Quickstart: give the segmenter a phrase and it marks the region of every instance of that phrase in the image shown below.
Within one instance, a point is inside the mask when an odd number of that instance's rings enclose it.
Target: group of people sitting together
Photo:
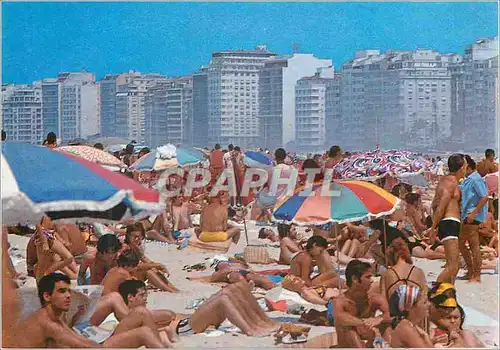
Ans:
[[[447,218],[436,217],[436,211],[443,196],[454,197],[453,189],[444,191],[440,181],[431,211],[424,203],[423,193],[416,191],[409,185],[397,184],[391,192],[401,199],[401,208],[388,217],[371,221],[317,226],[306,229],[307,237],[298,234],[296,225],[279,224],[260,228],[259,239],[279,244],[280,254],[278,264],[291,266],[280,280],[253,270],[244,260],[217,261],[210,282],[224,282],[229,284],[199,306],[192,315],[177,314],[168,310],[149,310],[146,305],[149,288],[175,293],[180,291],[169,281],[170,273],[163,264],[153,261],[145,255],[144,243],[145,239],[177,245],[182,250],[193,235],[199,240],[207,243],[228,241],[239,243],[241,231],[236,223],[247,214],[244,208],[231,206],[231,198],[227,192],[219,192],[217,196],[208,196],[208,189],[194,195],[180,195],[169,200],[163,214],[136,222],[132,220],[120,225],[81,225],[52,222],[47,216],[37,225],[27,247],[27,274],[36,278],[41,308],[19,324],[13,321],[7,338],[14,347],[170,347],[183,336],[202,332],[212,326],[217,328],[227,319],[248,336],[267,336],[277,331],[280,325],[267,316],[252,293],[255,286],[269,291],[280,283],[285,289],[297,293],[309,303],[325,306],[325,325],[334,326],[339,347],[372,347],[382,342],[391,347],[476,347],[483,346],[471,332],[463,329],[465,314],[457,299],[453,275],[445,274],[429,288],[424,271],[413,264],[412,258],[445,259],[448,268],[456,262],[450,259],[450,239],[442,234],[451,230],[440,224]],[[102,344],[96,344],[73,331],[78,314],[70,320],[65,317],[71,303],[71,280],[76,280],[78,285],[103,285],[102,296],[89,322],[94,326],[101,325],[112,313],[119,322],[112,335]],[[492,201],[486,216],[476,223],[483,268],[496,268],[498,253],[498,209]],[[255,203],[260,219],[265,220],[270,210],[285,194],[285,188],[278,187],[277,193],[272,197],[264,190],[256,194]],[[8,246],[7,233],[20,228],[3,228],[4,274],[12,281],[24,278],[14,268],[4,249]],[[228,157],[221,151],[219,164],[211,169],[218,176],[222,167],[241,166],[238,156],[239,149],[233,149]],[[457,165],[470,176],[474,171],[474,164],[463,156],[461,164],[449,163],[451,177],[458,172]],[[289,171],[284,150],[279,149],[274,153],[277,166],[286,178]],[[341,149],[334,145],[322,167],[333,167],[342,157]],[[479,277],[469,258],[464,257],[469,281]],[[471,248],[470,238],[460,243],[460,252]],[[318,160],[304,161],[303,168],[319,166]],[[183,184],[181,180],[166,185],[172,189]],[[346,265],[344,277],[339,274],[339,265]],[[199,214],[199,223],[195,224],[192,219],[193,214]],[[6,295],[15,295],[15,291],[4,289]],[[15,308],[11,301],[6,307]],[[443,215],[450,210],[445,207]]]

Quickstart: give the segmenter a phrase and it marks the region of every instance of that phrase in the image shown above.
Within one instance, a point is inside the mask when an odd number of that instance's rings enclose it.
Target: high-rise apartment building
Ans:
[[[325,145],[327,149],[332,146],[340,144],[340,138],[342,134],[343,127],[342,120],[342,101],[341,97],[342,85],[342,73],[334,73],[333,81],[327,86],[326,95],[326,134],[327,144]]]
[[[342,120],[343,126],[342,141],[347,149],[373,149],[378,145],[384,149],[405,147],[415,149],[422,148],[426,149],[439,147],[442,142],[450,137],[451,105],[451,80],[448,67],[461,59],[458,55],[443,55],[431,50],[419,49],[415,51],[389,51],[385,54],[372,50],[357,52],[354,59],[343,64],[342,85]]]
[[[275,55],[267,50],[266,46],[257,46],[255,50],[241,50],[217,52],[212,54],[212,59],[208,67],[208,126],[209,142],[225,144],[231,143],[245,147],[257,146],[259,133],[258,119],[259,109],[259,71],[267,60]]]
[[[453,84],[452,95],[454,100],[453,107],[453,117],[452,121],[453,139],[459,143],[464,150],[482,152],[487,148],[495,148],[498,128],[497,113],[498,100],[497,95],[498,71],[498,37],[480,39],[467,47],[462,61],[451,67],[451,72]]]
[[[176,78],[166,82],[160,83],[148,89],[146,96],[146,116],[145,120],[146,130],[145,140],[148,145],[152,147],[157,147],[169,143],[176,145],[181,145],[192,144],[192,119],[193,114],[192,99],[192,94],[193,88],[192,77],[186,77]]]
[[[208,100],[208,72],[206,67],[202,67],[199,73],[193,74],[193,100],[192,105],[193,110],[192,135],[192,144],[197,147],[204,147],[208,146],[209,140],[207,129],[209,124]]]
[[[108,113],[101,123],[101,134],[104,136],[115,136],[140,143],[144,143],[145,139],[145,117],[146,113],[145,104],[146,94],[148,89],[161,82],[167,81],[167,77],[159,74],[143,74],[133,71],[123,74],[106,76],[101,83],[101,113]]]
[[[56,79],[44,79],[42,82],[42,113],[44,121],[44,133],[55,132],[62,141],[68,141],[78,138],[85,138],[97,134],[99,130],[100,117],[99,116],[99,84],[96,83],[94,74],[86,72],[65,72],[59,74]]]
[[[25,143],[40,144],[44,138],[43,129],[41,87],[40,82],[33,85],[17,85],[11,84],[2,86],[2,128],[6,133],[9,141],[17,141]]]
[[[318,72],[312,77],[305,77],[298,80],[295,89],[295,144],[300,151],[317,152],[323,151],[327,142],[327,127],[326,129],[327,119],[326,109],[327,103],[327,89],[334,84],[334,73],[333,68],[329,68],[329,71],[325,70]]]
[[[261,139],[260,146],[272,149],[286,145],[289,142],[295,140],[295,87],[298,80],[305,77],[309,77],[315,74],[319,68],[327,68],[332,67],[332,60],[326,59],[318,59],[312,54],[302,54],[296,53],[292,55],[277,56],[267,60],[260,70],[259,79],[259,134]]]

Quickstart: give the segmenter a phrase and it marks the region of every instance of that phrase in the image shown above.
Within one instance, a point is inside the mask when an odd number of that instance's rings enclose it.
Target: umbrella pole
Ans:
[[[339,244],[338,229],[338,225],[337,223],[333,223],[333,228],[336,239],[336,247],[337,263],[337,267],[338,279],[339,287],[338,285],[339,291],[341,288],[340,269],[340,253]]]
[[[384,243],[384,255],[386,268],[390,267],[389,266],[388,262],[387,249],[387,235],[386,224],[386,220],[384,216],[383,221],[383,225]]]

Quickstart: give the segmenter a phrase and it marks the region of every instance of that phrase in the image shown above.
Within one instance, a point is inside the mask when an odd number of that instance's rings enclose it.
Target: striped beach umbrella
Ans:
[[[52,220],[71,219],[78,221],[120,221],[130,217],[138,218],[151,214],[161,213],[164,209],[164,204],[160,203],[160,195],[157,191],[149,189],[122,174],[110,171],[97,164],[65,152],[58,152],[45,147],[16,143],[2,142],[1,171],[2,215],[3,223],[9,225],[35,223],[44,215],[48,215]]]
[[[321,225],[334,222],[339,223],[343,223],[357,221],[366,219],[371,220],[383,216],[392,214],[399,206],[400,200],[385,190],[371,183],[362,181],[352,181],[347,180],[331,182],[330,190],[333,195],[327,196],[322,196],[322,183],[316,183],[310,189],[298,188],[292,196],[287,197],[275,206],[273,217],[274,221],[292,223],[299,225]]]
[[[252,168],[263,168],[272,167],[273,165],[273,161],[271,157],[265,153],[252,151],[246,151],[244,154],[244,158],[243,160],[245,165]]]
[[[201,162],[205,157],[202,152],[192,149],[185,149],[176,147],[172,145],[165,145],[156,149],[140,158],[135,163],[130,166],[131,170],[139,172],[148,171],[161,171],[173,167],[181,167],[195,165]]]
[[[55,148],[56,151],[63,151],[82,158],[91,162],[99,164],[109,170],[114,171],[119,171],[122,169],[126,168],[126,166],[121,160],[110,154],[97,148],[85,145],[77,145],[73,146],[67,146]]]

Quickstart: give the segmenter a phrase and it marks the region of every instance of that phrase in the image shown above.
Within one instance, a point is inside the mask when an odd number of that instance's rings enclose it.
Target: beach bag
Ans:
[[[265,247],[259,246],[247,246],[244,251],[243,255],[243,259],[248,263],[261,264],[268,264],[274,262],[271,258],[270,259],[269,253]]]

